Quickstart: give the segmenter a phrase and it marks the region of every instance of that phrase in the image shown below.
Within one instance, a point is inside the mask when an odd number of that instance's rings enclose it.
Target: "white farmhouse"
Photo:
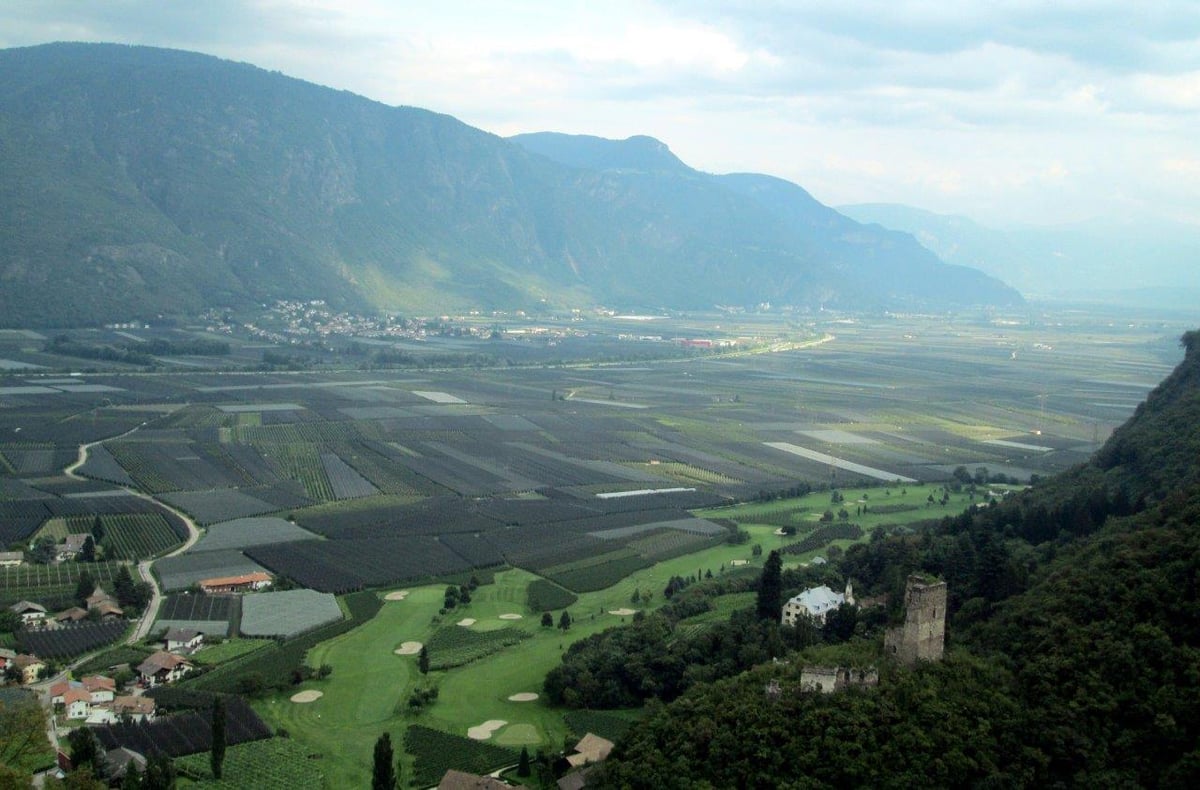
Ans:
[[[804,612],[819,623],[823,623],[827,614],[845,603],[854,604],[852,584],[848,581],[844,593],[835,592],[826,585],[807,589],[784,604],[781,618],[784,625],[794,626],[799,615]]]

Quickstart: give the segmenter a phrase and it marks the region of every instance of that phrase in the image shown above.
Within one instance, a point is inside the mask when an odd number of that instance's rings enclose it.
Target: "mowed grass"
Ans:
[[[381,732],[389,731],[394,745],[402,744],[406,726],[415,723],[463,736],[471,727],[493,719],[508,722],[493,734],[491,742],[513,747],[558,749],[569,732],[563,710],[547,706],[544,701],[512,702],[507,697],[520,693],[541,693],[543,679],[573,642],[632,618],[609,613],[621,609],[654,609],[664,604],[663,590],[671,577],[760,568],[768,551],[796,538],[779,538],[774,524],[754,524],[752,519],[782,507],[810,511],[813,523],[830,504],[830,493],[823,492],[799,499],[703,511],[705,517],[736,519],[752,537],[748,544],[720,545],[641,569],[605,590],[583,594],[569,610],[574,623],[568,632],[540,626],[540,615],[526,609],[527,586],[539,576],[516,568],[497,573],[494,581],[475,590],[471,603],[440,616],[445,584],[411,588],[405,601],[387,601],[373,621],[314,648],[308,655],[309,665],[331,664],[334,673],[325,681],[311,681],[293,690],[313,689],[324,693],[317,701],[305,704],[290,703],[290,693],[259,702],[256,706],[273,726],[284,728],[305,747],[325,754],[322,765],[328,787],[364,786],[368,781],[374,742]],[[406,641],[427,642],[435,630],[472,618],[471,630],[524,629],[531,637],[464,666],[420,676],[416,656],[396,656],[393,651]],[[933,517],[961,509],[957,495],[948,507],[924,508],[928,494],[941,490],[933,486],[909,486],[907,495],[894,488],[889,496],[880,488],[844,490],[845,506],[853,513],[858,499],[885,504],[921,504],[917,510],[875,516],[870,523],[899,523]],[[419,713],[408,712],[408,696],[417,685],[437,685],[440,697]],[[750,600],[753,594],[742,594],[719,601],[719,617]],[[634,591],[651,594],[650,602],[631,603]],[[802,562],[806,556],[788,556],[788,565]],[[754,543],[763,545],[763,555],[753,556]],[[869,530],[867,518],[853,519]],[[518,620],[500,615],[522,615]]]

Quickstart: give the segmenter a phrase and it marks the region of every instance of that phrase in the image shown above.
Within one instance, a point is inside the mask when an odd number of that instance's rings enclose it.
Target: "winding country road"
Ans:
[[[139,576],[152,587],[152,596],[132,634],[126,640],[126,644],[134,644],[147,636],[154,622],[162,597],[161,589],[152,573],[152,566],[154,559],[140,561],[137,566]],[[177,556],[192,547],[202,535],[195,523],[187,514],[173,506],[149,495],[126,486],[118,487],[132,496],[152,502],[175,515],[184,523],[188,531],[188,536],[183,544],[163,557]],[[64,475],[74,479],[86,479],[76,472],[86,463],[90,449],[107,441],[123,438],[132,434],[147,424],[144,422],[126,432],[109,438],[80,445],[77,460],[64,469]]]

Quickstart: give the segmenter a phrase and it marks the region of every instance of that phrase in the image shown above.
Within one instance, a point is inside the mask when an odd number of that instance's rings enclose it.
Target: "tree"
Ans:
[[[383,732],[377,740],[374,749],[374,755],[372,781],[372,790],[395,790],[396,784],[396,777],[394,763],[394,755],[389,733]]]
[[[77,771],[85,766],[90,767],[92,776],[100,780],[106,779],[108,775],[108,768],[105,751],[92,728],[82,727],[71,731],[68,737],[71,763]]]
[[[159,753],[148,758],[146,770],[142,782],[142,790],[171,790],[175,785],[176,772],[173,764],[168,756],[164,753]]]
[[[212,714],[212,741],[210,765],[214,779],[221,780],[226,748],[226,713],[224,699],[220,696],[216,696],[213,703]]]
[[[94,562],[96,559],[96,545],[93,538],[90,534],[86,536],[82,545],[77,560],[83,562]]]
[[[29,553],[29,558],[32,563],[41,564],[49,564],[54,561],[56,554],[56,545],[53,539],[47,536],[43,536],[36,539]]]
[[[572,619],[568,611],[564,610],[559,618],[558,627],[565,632],[571,627]]]
[[[553,615],[548,611],[543,613],[541,619],[541,625],[546,628],[553,627]]]
[[[773,550],[769,554],[764,566],[759,582],[756,601],[756,612],[758,619],[776,621],[780,620],[782,607],[782,560],[778,550]]]
[[[100,544],[103,540],[106,534],[100,516],[97,515],[92,524],[90,532],[96,544]]]
[[[430,661],[427,647],[422,644],[418,658],[418,667],[421,674],[428,674],[430,667]]]
[[[23,703],[11,701],[7,702],[0,701],[0,766],[18,766],[29,756],[37,754],[42,745],[46,742],[46,721],[42,706],[33,702]],[[26,774],[26,786],[28,778]]]
[[[113,577],[113,592],[122,607],[134,604],[135,595],[134,582],[127,565],[122,564]]]
[[[95,591],[96,584],[89,571],[85,570],[81,574],[76,587],[74,597],[76,601],[80,606],[84,606],[88,597]]]
[[[531,773],[530,759],[527,747],[523,746],[520,755],[517,770],[517,776],[522,777],[528,777]]]

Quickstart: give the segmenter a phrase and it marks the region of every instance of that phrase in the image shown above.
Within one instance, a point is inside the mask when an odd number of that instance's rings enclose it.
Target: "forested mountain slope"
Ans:
[[[890,665],[881,657],[876,619],[860,614],[855,636],[837,647],[853,660],[878,663],[882,670],[878,689],[850,689],[830,696],[798,692],[799,668],[813,652],[790,653],[785,666],[767,666],[714,683],[701,683],[630,731],[589,787],[913,787],[1195,787],[1200,776],[1200,414],[1200,333],[1185,334],[1186,358],[1090,462],[1003,504],[948,520],[931,533],[875,540],[849,550],[837,569],[865,593],[892,592],[912,570],[941,575],[952,590],[947,660],[909,670]],[[775,700],[764,693],[769,678],[779,681],[784,692]],[[782,643],[804,641],[784,628]]]
[[[617,306],[690,309],[761,304],[871,308],[1020,303],[1017,292],[975,270],[945,265],[909,237],[852,223],[822,230],[773,210],[722,181],[690,169],[650,138],[595,143],[570,165],[425,109],[389,106],[245,65],[180,51],[98,44],[56,44],[0,51],[0,311],[2,324],[45,326],[192,312],[210,306],[245,306],[281,298],[326,299],[333,307],[423,309]]]

